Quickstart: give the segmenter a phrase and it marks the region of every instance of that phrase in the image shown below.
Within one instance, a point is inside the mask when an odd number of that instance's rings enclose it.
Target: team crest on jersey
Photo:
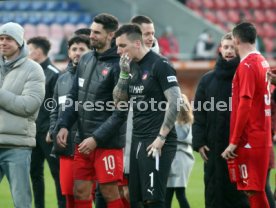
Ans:
[[[102,75],[105,76],[107,75],[109,70],[106,68],[102,70]]]
[[[145,74],[142,75],[142,80],[146,80],[148,77],[148,72],[147,71],[143,73]]]

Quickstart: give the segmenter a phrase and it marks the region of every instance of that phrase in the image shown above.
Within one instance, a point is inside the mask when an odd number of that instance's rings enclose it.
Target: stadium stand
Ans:
[[[82,27],[89,27],[94,15],[88,12],[82,8],[79,2],[55,1],[0,1],[0,25],[10,21],[16,22],[22,25],[26,29],[25,36],[26,40],[37,35],[44,36],[48,37],[52,43],[52,48],[50,52],[50,57],[53,57],[55,53],[57,53],[58,47],[64,35],[64,30],[68,30],[69,26],[71,29],[71,31]]]
[[[264,42],[268,56],[274,51],[276,47],[273,40],[276,36],[276,30],[275,32],[276,22],[276,15],[275,11],[276,7],[276,0],[216,0],[212,1],[206,0],[187,0],[186,6],[211,22],[219,26],[224,30],[229,31],[233,25],[245,20],[252,22],[256,25],[258,34],[261,36]],[[275,58],[276,54],[273,54]]]

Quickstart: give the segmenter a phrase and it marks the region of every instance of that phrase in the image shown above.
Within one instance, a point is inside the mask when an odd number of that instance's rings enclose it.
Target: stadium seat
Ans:
[[[26,1],[19,1],[17,7],[18,10],[21,11],[30,11],[32,7],[32,5],[31,7],[32,2]]]
[[[214,2],[209,0],[202,0],[202,1],[204,8],[213,9],[215,6]]]
[[[261,2],[260,0],[249,0],[249,7],[252,9],[260,9],[262,7]]]
[[[69,16],[72,14],[65,12],[60,12],[56,14],[55,13],[55,17],[53,23],[61,24],[62,25],[68,22],[69,20]]]
[[[273,52],[274,48],[274,43],[272,39],[268,38],[264,38],[263,41],[265,46],[266,52],[270,53]]]
[[[41,23],[42,17],[42,13],[40,12],[29,12],[28,17],[28,23],[33,24],[37,24]]]
[[[254,17],[254,21],[258,23],[263,23],[264,22],[266,18],[263,11],[265,10],[254,10],[254,15],[253,15]]]
[[[68,11],[82,11],[81,7],[79,3],[80,2],[68,2]]]
[[[61,8],[62,4],[63,3],[56,1],[48,1],[47,3],[46,1],[45,10],[50,11],[60,11],[62,7]]]
[[[227,7],[229,7],[231,9],[237,9],[238,8],[238,4],[237,0],[231,0],[229,1],[230,0],[226,1]]]
[[[263,24],[264,35],[263,33],[263,35],[264,37],[273,38],[276,36],[275,27],[274,29],[273,25],[266,22]]]
[[[215,0],[215,8],[220,9],[225,9],[226,7],[226,0]]]
[[[188,0],[188,3],[187,1],[186,6],[192,9],[201,9],[202,5],[202,4],[201,0]]]
[[[249,4],[248,0],[239,0],[238,2],[240,10],[241,9],[248,9],[249,8]]]
[[[48,38],[50,35],[50,29],[48,25],[44,24],[38,24],[37,27],[37,35],[39,36],[43,36]]]
[[[232,9],[228,11],[228,16],[230,21],[236,24],[239,22],[240,22],[240,20],[239,11]]]
[[[16,12],[14,18],[14,22],[16,22],[21,25],[26,25],[24,24],[28,23],[29,15],[27,12]]]
[[[17,8],[18,2],[16,1],[3,1],[5,2],[4,6],[4,10],[9,11],[13,11],[17,10]]]
[[[59,24],[55,24],[57,23],[50,25],[50,38],[53,39],[61,40],[64,36],[64,30],[63,26],[62,26]]]
[[[76,26],[74,24],[70,24],[68,23],[63,26],[64,30],[64,33],[70,36],[73,34],[76,29]]]
[[[215,15],[214,12],[210,11],[211,10],[206,10],[204,13],[204,17],[206,17],[208,21],[209,20],[211,22],[216,24],[217,22],[218,24],[218,20]]]
[[[223,23],[227,23],[225,22],[229,21],[227,15],[227,13],[225,11],[221,10],[217,10],[216,12],[216,16],[219,22]]]
[[[9,21],[14,21],[15,15],[15,13],[13,12],[7,12],[3,13],[2,19],[2,23],[11,22]]]
[[[36,26],[31,24],[25,24],[24,27],[24,32],[25,30],[24,35],[25,40],[27,40],[38,35],[37,34]]]
[[[258,35],[262,37],[264,37],[264,33],[265,31],[263,29],[262,24],[254,24],[256,28],[257,32]]]
[[[79,23],[83,23],[89,25],[90,25],[95,15],[91,15],[90,13],[82,13],[84,14],[80,14],[79,19]]]
[[[46,2],[42,1],[33,1],[31,4],[31,10],[36,11],[40,11],[44,10],[46,6]]]
[[[275,23],[276,21],[276,16],[275,11],[271,9],[267,9],[266,11],[265,9],[265,17],[267,22],[271,23]]]
[[[261,2],[262,8],[267,9],[269,9],[273,7],[273,2],[270,0],[260,0]]]

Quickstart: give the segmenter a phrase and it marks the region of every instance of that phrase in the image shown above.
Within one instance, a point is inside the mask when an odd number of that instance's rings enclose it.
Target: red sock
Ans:
[[[88,200],[76,200],[75,198],[74,202],[75,200],[75,208],[92,208],[92,199]]]
[[[65,195],[66,199],[66,208],[74,208],[74,196],[72,195]]]
[[[124,208],[130,208],[130,204],[127,200],[127,199],[123,197],[124,198],[121,198],[122,201],[124,205]]]
[[[250,207],[251,208],[268,208],[270,207],[265,193],[264,191],[261,192],[259,191],[253,194],[253,195],[249,197]]]
[[[124,207],[124,203],[122,201],[120,197],[119,199],[117,199],[108,203],[107,206],[107,208],[123,208]]]

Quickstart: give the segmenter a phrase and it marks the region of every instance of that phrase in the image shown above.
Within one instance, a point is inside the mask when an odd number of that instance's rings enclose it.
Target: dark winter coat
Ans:
[[[64,103],[72,87],[76,72],[76,66],[73,66],[72,62],[69,62],[65,72],[61,75],[60,76],[57,81],[54,90],[53,99],[55,102],[57,106],[51,111],[50,118],[50,127],[49,132],[54,142],[54,147],[52,153],[58,155],[73,156],[74,150],[74,141],[77,129],[77,125],[75,123],[73,126],[70,130],[67,140],[67,144],[66,148],[61,148],[57,145],[56,140],[57,128],[55,128],[58,120],[62,112]]]
[[[228,62],[219,55],[214,70],[205,74],[200,81],[196,93],[194,107],[194,115],[195,119],[192,130],[193,136],[193,147],[196,152],[201,147],[205,145],[209,147],[210,150],[207,155],[209,160],[204,165],[205,200],[205,204],[206,208],[244,208],[249,207],[246,196],[242,193],[237,191],[235,184],[230,183],[227,165],[226,161],[221,156],[221,154],[229,144],[230,111],[232,80],[236,69],[239,63],[239,59],[236,58]],[[208,101],[212,103],[205,106],[205,105]]]
[[[119,57],[116,52],[116,48],[114,47],[100,54],[94,51],[89,52],[83,55],[78,65],[77,75],[72,88],[68,97],[74,101],[78,101],[78,106],[73,105],[65,110],[62,114],[58,124],[59,128],[64,127],[69,130],[76,120],[78,121],[78,135],[75,140],[77,144],[81,143],[85,138],[92,137],[96,140],[98,148],[119,149],[125,147],[125,139],[126,125],[127,109],[124,111],[120,111],[114,108],[113,96],[112,95],[113,90],[117,83],[120,71],[119,64]]]

